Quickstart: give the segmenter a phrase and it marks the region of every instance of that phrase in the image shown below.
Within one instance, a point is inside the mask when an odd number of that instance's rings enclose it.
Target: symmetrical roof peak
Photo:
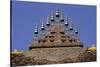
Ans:
[[[45,30],[44,20],[43,22],[43,18],[42,16],[41,29],[41,33],[40,31],[41,34],[39,35],[43,34],[43,36],[40,36],[38,41],[38,39],[39,38],[34,37],[36,38],[35,41],[36,41],[37,38],[37,43],[38,42],[39,42],[37,45],[37,47],[41,46],[39,47],[45,47],[60,46],[69,46],[69,47],[73,46],[76,47],[74,46],[80,47],[84,46],[80,43],[78,42],[81,42],[76,40],[74,35],[77,34],[76,35],[78,34],[78,26],[76,26],[75,31],[75,32],[74,34],[72,30],[73,30],[72,18],[71,20],[70,18],[70,22],[69,24],[68,16],[66,16],[65,22],[64,20],[64,16],[63,12],[60,12],[59,9],[55,11],[55,15],[53,10],[53,13],[50,19],[50,16],[47,16],[46,28]],[[38,29],[36,24],[35,33],[39,34],[38,33]],[[58,24],[56,21],[53,20],[58,20]],[[48,35],[44,35],[48,33],[49,33]],[[73,35],[71,35],[72,33]],[[36,47],[35,45],[34,47]]]

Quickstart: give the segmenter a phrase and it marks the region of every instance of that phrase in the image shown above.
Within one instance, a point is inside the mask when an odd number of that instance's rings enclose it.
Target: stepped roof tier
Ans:
[[[47,22],[45,26],[44,24],[43,17],[42,19],[41,26],[40,37],[37,36],[39,36],[38,33],[38,29],[37,24],[35,29],[34,33],[35,31],[34,36],[34,41],[30,44],[29,49],[30,50],[34,48],[45,48],[60,47],[83,47],[83,44],[80,40],[78,34],[78,26],[76,26],[75,31],[74,33],[73,23],[75,22],[72,22],[72,18],[69,22],[69,18],[70,17],[66,16],[66,19],[63,13],[58,9],[58,11],[57,9],[54,13],[53,11],[53,15],[47,17]]]

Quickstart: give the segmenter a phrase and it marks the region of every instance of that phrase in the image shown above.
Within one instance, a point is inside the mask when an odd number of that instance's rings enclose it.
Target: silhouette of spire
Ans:
[[[68,26],[68,16],[66,16],[65,26]]]
[[[38,28],[37,23],[34,31],[35,34],[38,34]]]
[[[47,26],[50,25],[50,16],[48,16],[47,19],[47,23],[46,24]]]
[[[75,34],[77,35],[75,35],[77,42],[81,42],[80,41],[78,34],[78,26],[76,26],[75,29]]]
[[[78,26],[76,26],[75,30],[75,34],[78,34]]]
[[[50,32],[50,16],[47,17],[46,29],[46,34],[47,36]]]
[[[71,18],[70,25],[70,30],[73,30],[72,20]]]
[[[60,11],[58,8],[56,11],[56,17],[59,17]]]
[[[52,11],[51,20],[52,21],[54,22],[54,11]]]
[[[61,15],[60,19],[63,23],[64,19],[64,15],[61,11]]]
[[[42,21],[41,30],[42,30],[46,29],[44,27],[44,22],[42,17]]]
[[[50,18],[51,22],[51,26],[54,27],[55,26],[55,22],[53,21],[55,21],[54,16],[54,11],[52,11],[52,14]]]

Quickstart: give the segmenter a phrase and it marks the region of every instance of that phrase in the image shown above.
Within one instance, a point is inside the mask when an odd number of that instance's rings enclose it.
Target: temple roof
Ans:
[[[34,45],[34,43],[32,44],[33,46],[31,47],[35,48],[34,47],[45,47],[60,46],[68,46],[66,47],[70,46],[69,47],[75,46],[74,47],[78,46],[76,47],[83,47],[83,44],[76,40],[78,39],[74,37],[76,36],[74,36],[77,31],[78,33],[78,28],[76,25],[75,32],[73,32],[73,31],[74,27],[73,29],[72,19],[71,19],[69,24],[68,18],[69,19],[67,15],[65,21],[61,21],[59,20],[64,20],[64,15],[61,11],[60,13],[60,10],[56,10],[55,15],[53,11],[53,16],[52,14],[51,19],[50,19],[50,16],[47,17],[47,21],[45,25],[43,20],[42,18],[41,28],[42,32],[40,32],[41,35],[39,40],[37,36],[37,38],[35,37],[34,36],[35,40],[35,41],[39,42],[37,44],[37,46],[36,45],[35,43],[35,46]],[[52,26],[51,27],[52,23],[50,22],[53,22],[49,20],[53,20],[52,19],[57,20],[56,17],[61,19],[58,19],[58,22],[54,21],[54,24],[56,25]],[[50,26],[45,28],[47,28],[46,30],[44,29],[46,24],[47,25],[50,24]],[[50,32],[49,35],[46,35],[46,32]],[[51,30],[47,31],[48,28],[49,28]],[[70,31],[71,29],[72,31],[72,32]],[[71,35],[72,34],[74,35]]]

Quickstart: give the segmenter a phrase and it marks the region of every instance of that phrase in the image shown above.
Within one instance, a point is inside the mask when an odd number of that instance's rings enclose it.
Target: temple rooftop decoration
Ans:
[[[61,47],[83,47],[83,44],[80,40],[78,33],[79,33],[78,30],[78,26],[75,26],[75,30],[73,27],[73,23],[74,23],[72,20],[72,18],[70,21],[68,16],[64,16],[64,13],[62,12],[58,9],[54,12],[53,10],[52,15],[48,15],[47,18],[46,24],[45,25],[42,17],[40,32],[40,38],[39,36],[38,29],[39,29],[37,25],[36,26],[35,30],[34,31],[34,38],[32,43],[30,44],[29,49],[30,50],[34,48],[46,48]]]

